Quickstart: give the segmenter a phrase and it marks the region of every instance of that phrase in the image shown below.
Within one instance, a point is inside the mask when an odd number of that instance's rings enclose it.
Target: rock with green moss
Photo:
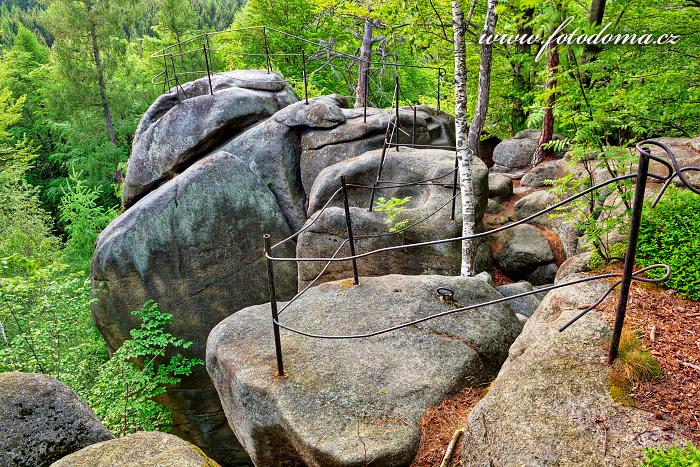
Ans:
[[[143,466],[154,467],[219,467],[218,463],[210,459],[197,447],[173,435],[159,432],[138,432],[113,440],[94,444],[54,462],[50,467],[139,467]]]
[[[92,444],[112,439],[112,435],[99,421],[87,405],[68,387],[54,378],[41,374],[9,372],[0,374],[0,465],[7,467],[22,466],[44,467],[65,456]]]
[[[605,361],[611,333],[610,324],[594,310],[562,333],[557,329],[580,312],[581,307],[595,302],[609,287],[608,283],[598,281],[569,286],[549,292],[510,349],[509,356],[485,397],[475,407],[467,420],[463,441],[462,465],[467,466],[566,466],[570,465],[593,466],[637,466],[644,447],[662,444],[671,444],[680,438],[672,431],[663,431],[652,423],[653,414],[621,405],[611,398],[609,378],[610,367]],[[558,278],[562,282],[585,276],[580,273]]]
[[[211,332],[207,345],[207,368],[219,392],[229,423],[256,465],[363,466],[409,466],[420,444],[419,423],[427,409],[441,402],[464,387],[484,384],[495,376],[522,326],[507,304],[498,304],[440,317],[393,332],[362,339],[325,340],[310,338],[282,330],[282,341],[286,378],[277,377],[269,304],[246,308],[226,319]],[[411,276],[388,275],[380,277],[361,277],[359,286],[353,286],[351,280],[329,282],[310,289],[279,315],[285,325],[311,333],[338,335],[363,334],[471,304],[497,299],[501,297],[489,284],[476,278],[430,275]],[[454,291],[453,301],[441,299],[437,291],[441,286]]]
[[[291,233],[273,194],[263,181],[244,161],[226,152],[219,152],[197,162],[177,177],[145,196],[109,225],[98,238],[93,261],[93,283],[97,301],[93,306],[93,316],[110,349],[115,350],[140,323],[131,311],[138,309],[148,300],[154,300],[162,311],[174,315],[169,329],[172,334],[193,343],[187,350],[177,349],[187,357],[204,358],[206,337],[211,329],[223,319],[243,308],[268,301],[267,278],[263,253],[263,234],[270,233],[277,242]],[[169,389],[162,401],[174,411],[174,432],[202,447],[215,459],[235,460],[244,455],[227,426],[217,395],[203,367],[199,367],[176,388]],[[296,292],[296,266],[288,262],[278,264],[277,290],[282,298]],[[275,253],[285,256],[294,256],[294,245],[280,247]]]

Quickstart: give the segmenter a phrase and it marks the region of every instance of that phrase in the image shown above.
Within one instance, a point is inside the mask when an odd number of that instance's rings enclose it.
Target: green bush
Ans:
[[[647,467],[695,467],[700,466],[700,451],[692,443],[688,443],[684,447],[674,446],[666,448],[648,448],[644,450],[644,458],[642,462],[642,466]]]
[[[671,276],[664,284],[676,290],[683,296],[693,300],[700,300],[700,196],[687,190],[671,187],[656,207],[646,206],[643,215],[637,252],[637,263],[642,267],[658,263],[668,264],[671,268]],[[650,271],[649,277],[663,277],[663,271]]]

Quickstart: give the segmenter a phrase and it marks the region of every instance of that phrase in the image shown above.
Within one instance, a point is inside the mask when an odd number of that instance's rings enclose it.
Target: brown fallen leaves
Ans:
[[[636,403],[636,407],[654,414],[654,418],[661,428],[674,428],[698,445],[700,441],[700,372],[694,367],[700,367],[700,303],[681,298],[673,291],[651,284],[633,283],[627,313],[626,324],[639,333],[646,347],[657,360],[662,368],[663,374],[659,379],[641,384],[634,388],[632,395]],[[600,307],[608,320],[613,323],[617,299],[609,299]]]
[[[440,404],[428,410],[420,423],[420,445],[419,450],[413,462],[411,467],[439,466],[455,431],[464,427],[469,414],[474,406],[483,396],[486,388],[465,388]],[[461,456],[461,439],[452,456],[452,462],[448,465],[459,465],[459,460]]]

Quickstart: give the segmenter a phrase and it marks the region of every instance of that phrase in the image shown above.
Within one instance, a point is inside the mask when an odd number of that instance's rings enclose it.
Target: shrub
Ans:
[[[695,467],[700,465],[700,451],[691,443],[687,443],[684,447],[674,446],[663,448],[648,448],[644,450],[644,457],[642,461],[642,466],[647,467]]]
[[[664,284],[676,290],[683,296],[693,300],[700,300],[700,195],[670,186],[668,191],[656,207],[646,206],[643,215],[637,251],[637,263],[642,267],[658,263],[668,264],[671,268],[671,276]],[[662,277],[664,271],[649,271],[649,277]]]
[[[203,360],[188,358],[174,352],[177,348],[187,349],[192,343],[175,337],[164,329],[172,320],[171,314],[161,312],[155,302],[149,301],[132,313],[142,321],[140,327],[130,331],[131,339],[126,340],[114,354],[111,359],[100,368],[94,385],[87,396],[87,402],[105,426],[118,436],[139,431],[169,431],[171,420],[171,411],[156,402],[154,398],[164,393],[167,387],[180,383],[181,377],[190,375],[193,367],[203,364]]]
[[[386,198],[382,197],[377,198],[375,205],[375,211],[383,213],[385,216],[385,224],[389,227],[388,231],[392,233],[397,233],[406,227],[409,223],[411,219],[405,219],[397,222],[398,217],[402,214],[405,209],[403,205],[409,202],[413,198],[410,196],[403,198],[399,198],[393,197],[387,200]]]

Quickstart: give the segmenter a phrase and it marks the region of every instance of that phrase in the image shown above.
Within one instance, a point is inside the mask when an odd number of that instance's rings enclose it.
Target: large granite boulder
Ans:
[[[269,305],[259,305],[242,310],[228,318],[211,331],[207,344],[207,368],[218,390],[230,424],[256,465],[361,466],[409,466],[419,447],[419,423],[426,410],[463,388],[486,383],[498,371],[510,345],[520,331],[520,323],[507,305],[497,304],[434,319],[389,333],[365,339],[330,340],[314,339],[282,330],[281,338],[286,377],[277,377]],[[289,306],[279,319],[286,325],[314,334],[353,335],[366,333],[467,305],[496,299],[501,296],[484,281],[472,278],[429,275],[411,276],[390,275],[381,277],[361,277],[359,286],[352,286],[348,280],[328,283],[310,289]],[[454,291],[454,302],[442,301],[437,291],[442,286]]]
[[[208,78],[203,78],[185,84],[181,88],[174,88],[157,99],[144,114],[136,130],[123,191],[123,205],[129,207],[160,184],[174,177],[193,162],[209,153],[218,145],[297,100],[289,85],[279,74],[253,70],[239,70],[223,74],[218,74],[211,77],[214,94],[210,94]]]
[[[505,200],[513,194],[513,180],[509,177],[505,175],[497,173],[488,173],[489,198],[501,202]]]
[[[494,148],[493,157],[494,165],[490,168],[494,172],[504,172],[508,173],[515,172],[530,166],[533,155],[539,144],[540,131],[527,129],[521,131],[511,138],[502,141]],[[562,157],[564,152],[558,152],[556,157]],[[556,134],[553,139],[562,139]]]
[[[92,444],[112,439],[111,433],[103,427],[89,407],[68,387],[54,378],[41,374],[10,372],[0,374],[0,432],[0,465],[8,467],[17,466],[27,466],[44,467],[65,456]]]
[[[156,467],[219,467],[218,463],[210,459],[197,447],[173,435],[160,432],[138,432],[120,438],[91,445],[61,459],[50,466],[53,467],[139,467],[143,466]]]
[[[343,109],[347,120],[333,129],[308,129],[302,135],[301,142],[303,150],[301,157],[301,169],[303,186],[308,194],[311,190],[315,179],[323,169],[339,162],[347,160],[383,146],[388,123],[396,118],[391,110],[369,108],[366,123],[364,122],[363,109]],[[427,106],[418,106],[416,113],[415,132],[415,143],[423,145],[428,144],[447,146],[455,146],[454,127],[454,118],[450,115]],[[393,137],[392,141],[397,141],[410,144],[413,140],[413,108],[401,107],[399,111],[399,125],[403,130]]]
[[[564,176],[568,173],[567,166],[568,162],[564,159],[556,159],[558,160],[547,161],[543,162],[530,170],[521,180],[521,185],[528,187],[542,187],[547,186],[547,181],[556,180]]]
[[[495,256],[499,266],[505,274],[514,279],[526,278],[538,268],[554,261],[554,256],[547,238],[534,226],[527,224],[521,224],[496,235],[500,244]]]
[[[256,125],[222,145],[220,149],[234,154],[247,163],[268,185],[275,196],[281,211],[294,231],[299,230],[306,221],[306,194],[301,182],[300,161],[302,151],[299,133],[302,129],[316,128],[325,129],[332,128],[347,120],[340,106],[346,105],[345,99],[338,96],[325,96],[317,99],[310,100],[309,104],[298,102],[279,111],[271,118]]]
[[[435,178],[435,184],[420,186],[401,186],[394,188],[377,188],[375,196],[374,211],[368,212],[370,191],[363,188],[349,188],[350,213],[355,240],[356,254],[386,247],[461,236],[462,227],[461,204],[458,188],[455,215],[455,220],[451,220],[451,200],[453,196],[454,164],[454,152],[442,150],[413,149],[402,147],[399,151],[391,150],[386,156],[383,172],[383,179],[392,181],[392,186]],[[331,257],[348,235],[341,193],[336,196],[325,211],[319,212],[340,186],[340,176],[345,174],[348,184],[371,186],[375,179],[381,156],[381,150],[375,150],[324,169],[317,178],[310,194],[307,228],[298,238],[297,255],[301,257]],[[401,249],[362,258],[357,261],[359,273],[366,276],[386,275],[391,273],[406,274],[434,273],[448,275],[459,274],[461,259],[461,241],[418,248]],[[482,161],[474,156],[472,161],[475,210],[479,229],[488,200],[488,170]],[[380,211],[381,205],[376,199],[404,198],[408,196],[412,199],[401,207],[406,209],[397,217],[394,225],[410,225],[427,217],[424,221],[402,232],[390,232],[386,214]],[[304,287],[324,269],[327,264],[318,262],[300,262],[299,267],[299,288]],[[319,282],[351,277],[351,262],[333,262],[325,270]],[[490,247],[481,241],[477,249],[476,269],[480,270],[489,269],[491,265]],[[338,256],[350,256],[349,244],[345,244],[338,252]]]
[[[595,310],[561,333],[558,329],[581,311],[581,307],[594,303],[610,285],[599,281],[565,287],[550,292],[525,326],[523,332],[511,347],[508,358],[486,395],[470,413],[463,436],[462,465],[478,467],[487,465],[510,466],[558,466],[571,465],[594,466],[604,465],[637,466],[643,447],[678,441],[672,432],[665,432],[651,423],[654,414],[623,406],[613,401],[609,393],[608,366],[604,360],[611,336],[610,324]],[[584,276],[575,274],[561,279],[565,281]]]
[[[182,353],[190,357],[204,357],[206,336],[215,325],[237,310],[268,301],[262,235],[269,232],[277,241],[291,232],[265,182],[237,157],[224,152],[219,152],[197,162],[174,179],[164,184],[140,200],[108,226],[98,237],[93,263],[93,286],[97,300],[93,307],[93,316],[110,349],[116,350],[138,323],[131,312],[141,307],[146,300],[155,300],[162,311],[173,314],[173,321],[169,328],[174,335],[192,341],[193,345]],[[216,394],[204,368],[200,367],[177,387],[168,391],[164,404],[174,410],[174,432],[197,444],[214,458],[228,461],[237,459],[236,444],[227,426]],[[283,297],[296,292],[296,269],[292,262],[279,265],[278,290]],[[294,246],[281,248],[280,254],[294,256]]]

